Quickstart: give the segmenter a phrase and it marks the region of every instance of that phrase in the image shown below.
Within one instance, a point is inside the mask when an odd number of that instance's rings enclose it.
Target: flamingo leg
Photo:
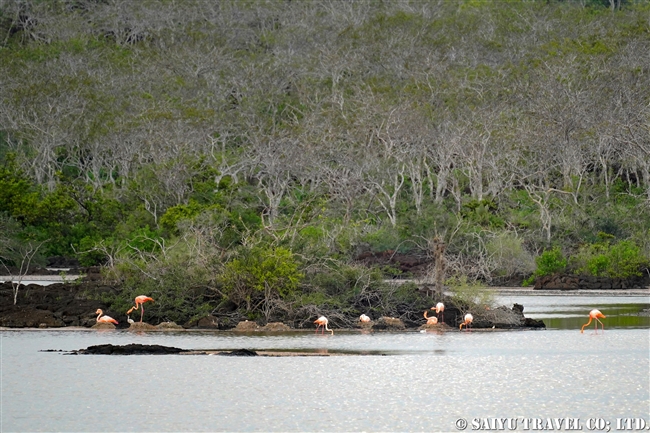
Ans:
[[[144,321],[143,320],[144,307],[142,303],[141,306],[141,318],[140,322]]]

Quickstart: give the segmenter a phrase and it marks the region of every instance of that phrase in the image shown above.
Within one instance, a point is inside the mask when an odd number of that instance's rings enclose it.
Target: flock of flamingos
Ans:
[[[143,320],[144,308],[143,304],[149,301],[154,302],[154,299],[145,295],[140,295],[135,298],[135,306],[128,310],[126,314],[128,323],[134,323],[134,321],[130,318],[130,314],[135,310],[140,309],[141,313],[140,323]],[[98,309],[95,314],[98,314],[97,319],[97,323],[107,323],[118,324],[119,322],[110,316],[104,315],[102,310]]]
[[[141,314],[140,323],[143,319],[144,309],[144,303],[149,301],[154,302],[154,299],[145,295],[140,295],[135,298],[135,306],[128,310],[126,314],[128,323],[135,323],[129,316],[134,311],[140,310]],[[437,316],[428,317],[428,310],[425,310],[424,317],[427,320],[426,325],[433,325],[437,324],[439,320],[444,324],[444,315],[442,315],[445,307],[443,303],[439,302],[435,307],[431,307],[430,310],[435,310]],[[599,318],[607,318],[598,309],[592,309],[589,314],[589,321],[581,327],[581,333],[584,333],[584,328],[590,325],[593,320],[595,320],[595,330],[598,331],[598,323],[600,323],[604,333],[604,325]],[[320,328],[323,335],[326,330],[333,335],[334,331],[328,327],[328,320],[325,316],[321,316],[313,322],[317,325],[315,332],[316,334]],[[98,323],[109,323],[118,324],[119,322],[110,316],[104,315],[102,310],[98,309],[95,314],[99,314],[96,319]],[[473,320],[473,316],[468,313],[464,316],[464,320],[460,325],[458,329],[462,331],[463,325],[468,331]],[[370,317],[362,313],[359,319],[361,323],[367,323],[371,321]]]

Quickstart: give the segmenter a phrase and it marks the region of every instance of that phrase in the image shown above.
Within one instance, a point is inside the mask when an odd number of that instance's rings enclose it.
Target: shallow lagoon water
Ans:
[[[585,432],[589,419],[603,419],[615,430],[617,418],[641,418],[650,423],[650,332],[647,326],[620,327],[605,320],[605,332],[595,333],[592,328],[581,334],[579,328],[518,331],[423,333],[416,332],[380,333],[337,332],[334,336],[300,332],[261,335],[218,332],[132,333],[124,331],[0,331],[2,372],[0,431],[423,431],[456,431],[457,419],[473,420],[497,417],[517,418],[516,430],[524,430],[524,419],[578,417]],[[67,355],[39,350],[74,350],[105,343],[120,344],[160,344],[188,349],[285,349],[356,353],[349,356],[315,357],[238,357],[173,355],[151,356],[113,356]],[[542,297],[528,297],[520,302],[526,307],[525,314],[546,314],[551,319],[567,314],[560,305],[556,313],[544,310]],[[581,304],[588,314],[591,300],[565,298],[567,305]],[[648,298],[637,298],[630,303],[644,306]],[[586,323],[584,310],[577,322]]]
[[[650,310],[650,296],[646,295],[626,296],[618,296],[606,295],[590,296],[586,293],[582,296],[572,296],[564,294],[542,295],[497,295],[496,303],[511,306],[514,302],[524,305],[524,316],[544,321],[547,329],[572,329],[579,328],[588,321],[589,310],[597,308],[607,316],[605,328],[619,328],[624,329],[641,328],[650,329],[650,314],[638,314],[644,310]],[[590,326],[594,326],[593,321]]]

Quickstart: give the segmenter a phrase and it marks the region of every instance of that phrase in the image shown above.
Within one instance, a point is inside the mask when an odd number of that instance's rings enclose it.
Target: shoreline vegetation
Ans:
[[[324,315],[334,328],[354,328],[360,313],[389,328],[391,317],[410,330],[424,323],[423,312],[444,301],[445,322],[455,326],[469,312],[476,328],[523,326],[521,311],[495,305],[486,286],[525,286],[563,290],[629,290],[650,284],[650,103],[649,2],[608,0],[492,2],[355,1],[346,3],[241,1],[130,2],[21,0],[0,3],[0,273],[14,276],[1,288],[0,323],[47,327],[92,325],[97,308],[126,326],[126,314],[138,294],[156,299],[144,316],[151,323],[230,330],[247,321],[259,324],[282,323],[294,329],[314,328],[314,319]],[[45,289],[21,285],[19,281],[44,268],[83,269],[84,279]]]
[[[323,313],[318,313],[301,317],[297,313],[292,320],[271,318],[267,320],[260,318],[252,320],[243,314],[207,314],[180,322],[158,319],[155,302],[148,306],[144,322],[127,323],[125,314],[110,309],[109,305],[102,303],[99,297],[90,295],[118,289],[105,286],[98,282],[83,281],[81,282],[43,286],[35,285],[21,286],[18,305],[11,303],[13,286],[8,281],[0,285],[0,329],[69,329],[108,330],[115,329],[139,332],[157,332],[191,330],[217,330],[247,333],[300,332],[313,332],[315,318]],[[471,328],[478,330],[503,330],[544,328],[543,321],[527,319],[523,313],[525,306],[516,304],[510,307],[496,305],[493,299],[496,294],[522,295],[615,296],[649,296],[649,287],[612,290],[588,289],[578,290],[570,289],[560,290],[519,287],[491,287],[473,288],[471,296],[466,292],[460,297],[452,292],[445,292],[444,297],[446,307],[440,322],[433,325],[427,325],[427,320],[421,312],[432,309],[433,304],[427,295],[411,282],[392,282],[392,286],[405,285],[419,297],[414,304],[402,304],[402,313],[396,317],[386,314],[376,307],[344,311],[329,310],[330,325],[338,332],[368,332],[397,331],[444,332],[457,330],[463,315],[470,311],[476,318]],[[106,314],[116,317],[120,323],[116,326],[110,323],[97,323],[95,314],[98,308],[106,309]],[[359,314],[370,313],[371,321],[367,323],[359,321]],[[456,305],[465,305],[462,311]]]

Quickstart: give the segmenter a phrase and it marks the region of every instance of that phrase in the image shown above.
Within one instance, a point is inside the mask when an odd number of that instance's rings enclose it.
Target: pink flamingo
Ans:
[[[332,336],[334,334],[333,330],[328,328],[328,319],[324,316],[320,316],[317,320],[313,321],[318,325],[315,332],[316,334],[318,330],[321,326],[323,327],[321,331],[323,332],[321,332],[323,335],[325,330],[330,331]]]
[[[439,322],[438,321],[437,317],[428,317],[428,310],[425,310],[424,313],[424,318],[428,320],[427,321],[426,325],[435,325]]]
[[[117,321],[109,316],[103,315],[103,311],[101,309],[97,309],[96,313],[94,314],[98,314],[97,319],[97,323],[112,323],[116,325],[120,322]]]
[[[136,310],[141,309],[141,318],[140,322],[142,322],[143,318],[144,309],[143,305],[144,303],[149,301],[154,302],[154,299],[145,295],[140,295],[135,298],[135,306],[128,311],[127,314],[128,316],[132,311]]]
[[[440,302],[438,302],[435,307],[435,310],[438,316],[438,318],[443,324],[444,322],[444,310],[445,308],[444,303]]]
[[[462,330],[462,327],[465,326],[467,330],[473,321],[473,317],[471,314],[467,313],[464,317],[464,319],[463,323],[460,324],[459,329]]]
[[[595,326],[595,330],[597,334],[598,327],[598,323],[602,324],[602,329],[604,333],[604,324],[598,319],[601,318],[606,318],[606,316],[602,314],[599,310],[595,309],[594,309],[590,311],[589,315],[589,319],[588,323],[584,324],[581,329],[581,333],[583,333],[585,327],[589,325],[592,321],[592,320],[596,320]]]
[[[359,320],[364,323],[367,323],[371,321],[370,317],[364,314],[361,314]]]

